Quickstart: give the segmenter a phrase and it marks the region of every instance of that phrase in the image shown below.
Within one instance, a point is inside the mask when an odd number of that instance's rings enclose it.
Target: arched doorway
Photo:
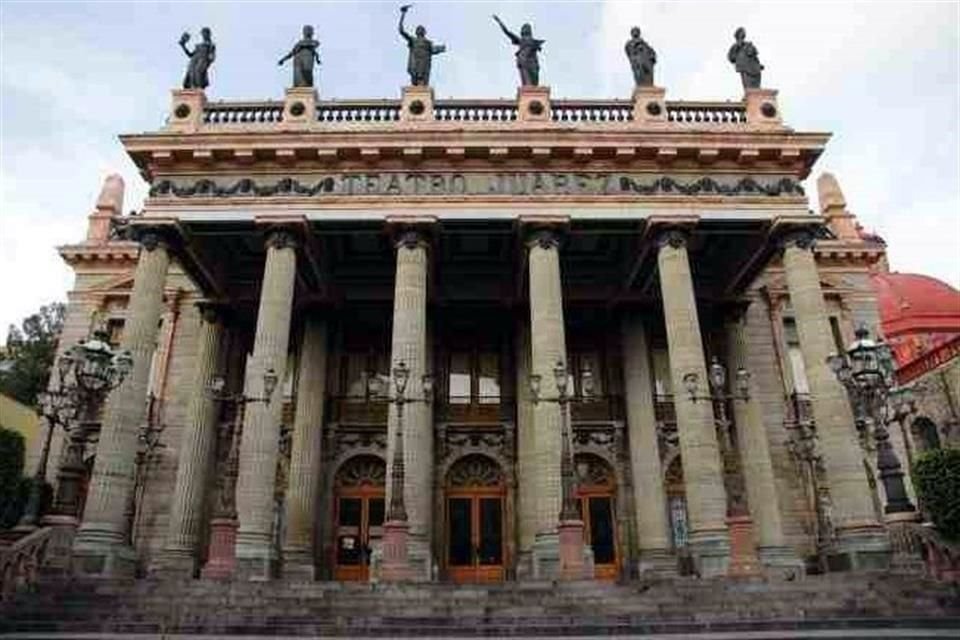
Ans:
[[[599,456],[588,454],[580,454],[575,457],[576,471],[578,475],[577,496],[584,525],[584,541],[593,550],[594,564],[594,575],[596,579],[615,580],[619,574],[619,553],[617,541],[615,508],[616,490],[616,482],[613,469]]]
[[[386,468],[384,461],[377,457],[365,455],[348,459],[338,471],[335,478],[334,520],[335,524],[334,579],[344,581],[366,581],[369,577],[370,550],[381,540],[385,508],[384,503]]]
[[[446,509],[445,563],[448,577],[455,582],[498,582],[504,579],[505,556],[504,533],[504,506],[506,489],[502,471],[496,462],[482,455],[469,455],[455,462],[447,473],[446,486]]]

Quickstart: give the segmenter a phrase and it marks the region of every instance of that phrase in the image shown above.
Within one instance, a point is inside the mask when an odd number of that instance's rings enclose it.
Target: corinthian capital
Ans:
[[[536,247],[547,250],[552,249],[558,249],[560,245],[561,239],[560,233],[556,229],[548,228],[540,228],[531,232],[528,237],[527,244],[528,248],[532,248]]]
[[[782,235],[779,239],[780,248],[783,249],[794,247],[805,250],[811,250],[815,245],[816,237],[812,229],[803,228],[790,231]]]
[[[690,233],[687,229],[676,227],[665,229],[656,235],[656,240],[657,247],[660,248],[667,246],[677,249],[686,247],[689,239]]]
[[[283,228],[274,228],[269,231],[266,237],[265,244],[268,249],[296,249],[299,243],[297,235],[289,229]]]
[[[429,244],[426,234],[422,231],[415,228],[408,228],[403,230],[397,235],[395,245],[396,249],[406,249],[427,248]]]

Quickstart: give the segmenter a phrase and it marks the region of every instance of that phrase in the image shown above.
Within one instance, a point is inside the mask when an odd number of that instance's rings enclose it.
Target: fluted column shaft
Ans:
[[[647,335],[640,315],[632,314],[625,317],[622,324],[622,348],[624,384],[635,510],[640,556],[639,573],[668,572],[676,565],[670,561],[666,504],[654,409],[653,386]]]
[[[217,405],[209,390],[218,368],[223,326],[216,309],[204,305],[201,309],[201,322],[196,349],[196,362],[187,421],[181,441],[173,503],[163,555],[164,560],[193,575],[199,535],[204,517],[209,471],[214,462],[214,451],[217,434]]]
[[[390,371],[402,360],[409,369],[409,380],[404,394],[410,399],[423,399],[422,379],[427,370],[427,321],[426,317],[427,295],[428,244],[423,233],[410,230],[401,235],[396,246],[396,266]],[[409,402],[403,409],[403,436],[405,475],[403,493],[411,540],[410,561],[417,573],[428,572],[430,567],[429,544],[432,527],[433,428],[429,408],[425,402]],[[398,425],[398,416],[395,404],[391,404],[388,425],[388,462],[387,505],[392,497],[392,463]],[[391,377],[390,394],[395,393],[394,381]]]
[[[275,231],[269,235],[252,358],[249,363],[246,394],[260,400],[249,402],[246,407],[240,452],[236,496],[239,525],[236,552],[239,571],[252,577],[270,577],[275,570],[276,554],[272,535],[274,522],[276,469],[279,446],[279,432],[282,415],[283,394],[278,388],[266,402],[262,401],[265,395],[263,374],[273,368],[282,384],[287,358],[296,272],[295,238],[287,231]]]
[[[767,434],[756,384],[751,381],[748,400],[736,400],[732,403],[741,463],[751,518],[753,522],[760,559],[767,565],[796,561],[795,554],[785,547],[782,519]],[[725,326],[728,351],[728,368],[732,373],[742,368],[750,372],[745,333],[744,318],[729,318]]]
[[[692,400],[685,392],[684,376],[695,373],[701,387],[701,395],[709,390],[705,360],[686,242],[686,234],[672,229],[659,237],[658,264],[677,422],[690,530],[690,546],[699,563],[701,574],[706,575],[725,573],[730,550],[726,524],[726,500],[712,406],[709,400]]]
[[[97,450],[97,455],[84,514],[84,520],[75,544],[76,565],[79,571],[87,573],[132,574],[134,570],[133,551],[126,542],[127,508],[134,485],[135,462],[139,431],[146,418],[146,397],[152,356],[155,348],[163,305],[163,292],[170,260],[167,247],[158,235],[146,232],[141,239],[141,249],[127,310],[121,348],[129,351],[133,359],[133,367],[120,386],[112,392],[106,402]]]
[[[327,357],[327,323],[322,319],[308,317],[305,322],[300,358],[296,406],[286,507],[286,532],[283,557],[285,577],[295,574],[311,579],[315,578],[314,572],[315,560],[313,545],[320,477],[321,448],[323,431]]]
[[[558,237],[553,231],[542,230],[535,233],[528,245],[531,352],[531,374],[540,375],[544,397],[556,397],[554,368],[559,360],[567,364]],[[530,479],[533,483],[534,504],[530,505],[535,514],[537,535],[556,533],[562,504],[561,478],[562,422],[561,406],[555,402],[538,402],[533,409],[533,458]]]
[[[534,407],[530,394],[529,378],[531,370],[531,340],[528,318],[522,318],[518,323],[516,336],[517,422],[517,450],[518,500],[517,517],[519,548],[522,554],[528,554],[533,547],[537,526],[535,507],[537,503],[534,484],[536,480],[534,455],[536,451],[534,436]]]
[[[810,392],[813,412],[833,505],[832,515],[841,551],[882,552],[885,548],[877,533],[879,526],[874,512],[872,499],[855,431],[853,414],[844,388],[827,364],[827,358],[835,349],[812,248],[812,237],[807,233],[796,233],[784,239],[783,263]]]

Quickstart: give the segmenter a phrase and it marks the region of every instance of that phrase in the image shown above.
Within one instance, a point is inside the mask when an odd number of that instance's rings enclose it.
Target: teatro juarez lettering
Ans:
[[[151,197],[170,197],[331,196],[415,196],[554,195],[588,195],[592,196],[633,194],[648,195],[781,196],[803,196],[802,187],[792,179],[780,176],[747,177],[740,175],[714,177],[710,176],[569,172],[498,172],[494,173],[416,172],[379,172],[279,177],[238,178],[231,181],[202,179],[191,182],[164,180],[157,182],[151,190]]]

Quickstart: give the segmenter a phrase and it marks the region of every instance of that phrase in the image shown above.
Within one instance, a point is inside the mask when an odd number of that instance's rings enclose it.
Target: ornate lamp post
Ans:
[[[391,466],[391,495],[384,525],[383,542],[383,562],[381,579],[388,582],[409,579],[411,574],[408,556],[408,540],[409,528],[404,496],[405,472],[403,434],[404,406],[409,403],[422,402],[428,404],[432,401],[433,379],[429,374],[423,375],[421,381],[421,397],[415,398],[407,397],[406,393],[410,372],[408,365],[400,360],[392,371],[394,393],[390,400],[396,407],[397,423],[395,444]]]
[[[734,389],[733,393],[727,392],[728,374],[725,366],[714,355],[708,370],[708,395],[701,395],[699,375],[695,372],[686,373],[681,379],[692,403],[702,400],[712,402],[715,424],[722,432],[721,449],[721,459],[723,464],[725,489],[728,499],[727,522],[730,540],[730,561],[727,573],[732,576],[749,576],[761,573],[760,564],[753,541],[752,521],[745,503],[745,492],[739,466],[739,460],[734,447],[732,429],[733,423],[728,414],[728,402],[750,402],[750,373],[742,367],[737,369],[734,379]]]
[[[534,405],[544,402],[557,404],[561,415],[561,458],[560,462],[562,501],[559,515],[560,577],[566,580],[582,579],[584,570],[583,556],[584,542],[584,527],[576,494],[577,490],[569,409],[569,404],[574,400],[568,393],[569,376],[566,365],[562,360],[558,360],[553,370],[557,394],[553,397],[541,397],[541,375],[533,374],[529,378],[531,397]],[[592,395],[593,375],[587,368],[582,374],[581,380],[585,393]]]
[[[834,354],[828,357],[828,365],[846,389],[853,407],[857,429],[865,442],[871,435],[876,444],[877,466],[887,501],[884,510],[886,514],[909,514],[911,519],[916,510],[906,493],[901,464],[892,445],[887,427],[890,416],[891,398],[898,401],[910,392],[896,388],[892,351],[885,342],[871,340],[867,329],[862,325],[855,333],[856,339],[844,354]]]
[[[279,383],[279,377],[272,368],[268,368],[262,376],[263,396],[259,397],[226,391],[226,379],[222,376],[214,376],[206,390],[207,396],[214,401],[232,407],[233,411],[232,420],[221,433],[219,458],[217,462],[217,502],[210,525],[210,538],[208,559],[200,574],[205,578],[222,579],[229,578],[233,573],[235,565],[235,544],[238,525],[235,499],[235,495],[244,410],[247,404],[259,402],[269,403]]]
[[[47,424],[47,429],[25,513],[18,526],[23,527],[36,527],[39,521],[43,491],[46,482],[46,472],[53,433],[58,425],[68,434],[74,426],[76,418],[95,402],[101,401],[115,388],[119,386],[134,364],[128,351],[115,351],[111,348],[105,330],[98,328],[90,338],[82,340],[65,352],[56,362],[57,386],[41,394],[38,398],[42,416]]]

